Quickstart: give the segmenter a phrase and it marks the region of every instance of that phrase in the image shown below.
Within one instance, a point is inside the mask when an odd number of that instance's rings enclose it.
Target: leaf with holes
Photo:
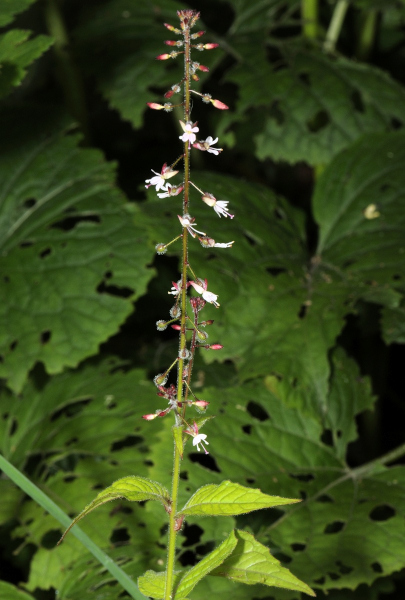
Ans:
[[[0,98],[4,97],[12,91],[13,87],[18,86],[26,75],[27,67],[47,50],[52,45],[53,41],[49,36],[43,35],[39,35],[31,39],[29,31],[13,29],[0,36],[0,63],[1,67],[0,88]],[[0,15],[0,24],[1,22],[1,13]]]
[[[75,366],[86,357],[96,353],[100,344],[114,333],[133,309],[133,301],[143,293],[154,271],[147,268],[153,251],[146,246],[143,228],[136,224],[137,211],[128,212],[122,195],[114,185],[115,165],[105,162],[100,151],[79,148],[77,136],[58,134],[31,139],[21,126],[15,128],[18,111],[8,125],[15,132],[7,138],[0,167],[0,222],[1,246],[0,269],[2,284],[0,294],[0,376],[6,378],[10,387],[17,391],[21,390],[27,373],[37,361],[42,361],[48,373],[57,373],[67,366]]]
[[[247,488],[231,481],[224,481],[219,485],[213,484],[204,486],[195,492],[182,509],[178,512],[178,516],[198,515],[202,516],[209,515],[216,516],[227,515],[232,516],[242,514],[256,510],[300,502],[300,500],[267,495],[262,493],[259,489],[255,489]]]
[[[250,533],[244,531],[236,530],[236,537],[238,541],[236,548],[228,558],[210,574],[228,578],[228,579],[250,585],[260,583],[265,585],[300,591],[312,596],[316,594],[304,583],[291,574],[289,570],[281,566],[280,562],[271,555],[268,548],[259,543]]]
[[[388,131],[405,122],[405,91],[386,73],[373,66],[356,62],[343,57],[331,57],[316,51],[309,50],[297,41],[280,47],[284,59],[283,66],[274,71],[264,54],[260,57],[255,46],[244,43],[239,50],[244,59],[226,76],[227,81],[238,85],[239,95],[235,113],[226,115],[221,127],[226,128],[234,121],[243,120],[249,110],[249,121],[257,131],[255,138],[257,157],[262,160],[268,158],[286,160],[293,163],[303,160],[313,165],[327,163],[340,151],[348,147],[367,132]],[[258,110],[258,118],[252,118],[252,109]]]
[[[258,381],[221,391],[221,417],[210,424],[210,446],[220,473],[215,473],[219,478],[223,473],[240,483],[259,487],[264,493],[303,498],[302,502],[292,506],[280,506],[273,511],[260,512],[260,518],[239,517],[240,522],[254,528],[256,540],[272,549],[272,553],[299,578],[312,587],[325,590],[355,588],[362,583],[370,584],[382,575],[386,576],[403,567],[405,560],[405,545],[401,523],[405,516],[405,467],[386,468],[379,460],[351,469],[344,460],[341,439],[336,433],[360,411],[373,404],[369,383],[358,375],[352,361],[338,352],[334,359],[330,394],[325,405],[330,408],[329,425],[335,433],[325,437],[321,420],[308,419],[299,409],[287,407],[288,387],[275,387],[274,382]],[[199,486],[206,478],[204,470],[196,468],[186,457],[183,466],[188,472],[188,486]],[[215,390],[205,390],[204,395],[208,401],[218,400]],[[351,386],[358,389],[351,395],[343,392]],[[332,406],[338,396],[341,403],[339,410]],[[347,441],[355,438],[354,423]],[[348,380],[340,382],[343,372]]]

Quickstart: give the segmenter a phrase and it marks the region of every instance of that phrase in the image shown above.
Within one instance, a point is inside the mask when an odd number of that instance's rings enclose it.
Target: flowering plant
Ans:
[[[207,72],[208,68],[191,59],[192,50],[211,50],[219,45],[214,43],[193,43],[206,32],[191,33],[199,17],[199,13],[193,10],[179,10],[180,28],[165,23],[166,29],[179,36],[179,41],[167,40],[166,45],[177,47],[172,52],[158,55],[157,60],[173,59],[181,55],[184,59],[184,78],[165,94],[166,104],[148,103],[151,109],[170,112],[176,107],[183,107],[183,119],[179,120],[182,132],[179,138],[183,143],[183,152],[171,165],[165,163],[159,172],[152,169],[154,175],[146,181],[145,188],[154,187],[160,198],[182,195],[182,214],[178,216],[182,231],[170,241],[157,243],[155,251],[163,255],[170,244],[182,240],[181,276],[168,293],[175,298],[168,320],[160,320],[155,324],[160,332],[170,326],[179,332],[179,351],[171,365],[162,373],[157,374],[154,378],[158,396],[167,400],[167,406],[142,416],[148,422],[172,413],[174,417],[173,434],[174,456],[171,493],[159,482],[136,476],[124,477],[101,492],[72,523],[68,530],[93,509],[113,499],[122,498],[132,501],[154,500],[161,503],[169,518],[167,564],[164,573],[148,571],[138,579],[139,590],[147,596],[160,599],[185,599],[200,580],[209,574],[249,583],[257,583],[300,591],[313,596],[313,591],[285,568],[248,532],[235,530],[215,549],[189,570],[175,571],[176,537],[188,516],[234,516],[260,509],[295,503],[300,500],[267,495],[260,491],[227,481],[218,484],[208,484],[196,490],[181,509],[178,505],[181,463],[188,440],[199,451],[209,454],[207,434],[200,432],[211,417],[205,416],[209,403],[196,395],[192,387],[192,370],[197,349],[222,350],[220,343],[207,343],[208,335],[205,328],[213,324],[213,320],[201,320],[200,315],[207,303],[219,308],[218,295],[208,289],[208,280],[196,274],[188,258],[188,246],[190,238],[197,238],[204,248],[231,248],[234,242],[217,242],[199,229],[191,212],[190,198],[192,190],[196,190],[205,204],[214,210],[217,215],[233,219],[234,215],[229,212],[227,200],[219,200],[210,192],[201,190],[190,178],[190,159],[192,150],[205,151],[217,157],[223,149],[215,147],[219,139],[209,136],[204,140],[197,140],[198,124],[191,119],[191,93],[200,96],[204,102],[220,110],[229,108],[222,102],[192,89],[191,84],[199,79],[197,71]],[[181,172],[176,167],[183,159],[183,174],[177,186],[168,182]],[[174,105],[169,100],[184,88],[184,100]],[[177,370],[176,383],[167,383],[172,370]],[[199,296],[188,296],[193,289]]]

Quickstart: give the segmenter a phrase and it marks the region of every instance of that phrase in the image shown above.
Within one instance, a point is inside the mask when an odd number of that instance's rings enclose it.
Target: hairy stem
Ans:
[[[164,600],[171,600],[173,591],[177,528],[175,517],[177,510],[177,502],[179,483],[181,455],[174,439],[174,456],[172,480],[172,500],[169,527],[165,593]],[[184,360],[181,356],[181,352],[186,349],[187,294],[188,243],[188,230],[183,227],[182,261],[181,274],[181,299],[180,303],[181,309],[179,355],[177,377],[177,400],[180,404],[183,400],[184,388],[183,380]],[[183,32],[184,38],[184,53],[185,69],[184,92],[184,122],[187,123],[190,119],[190,31],[187,26]],[[183,203],[183,215],[189,213],[189,190],[190,152],[189,143],[187,140],[184,144],[184,180]],[[176,422],[180,416],[180,408],[177,408]],[[182,413],[184,418],[185,404]]]

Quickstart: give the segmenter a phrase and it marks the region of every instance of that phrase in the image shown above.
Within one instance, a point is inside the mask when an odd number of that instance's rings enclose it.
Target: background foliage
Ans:
[[[0,7],[0,282],[0,447],[2,455],[24,472],[70,515],[77,514],[100,490],[126,474],[144,475],[169,486],[171,465],[171,419],[146,422],[139,417],[159,407],[151,377],[171,363],[177,341],[168,331],[158,335],[153,324],[172,306],[166,291],[177,277],[177,249],[155,260],[154,244],[174,238],[177,200],[159,200],[144,191],[143,180],[178,155],[176,114],[146,113],[145,101],[159,100],[170,85],[181,79],[180,66],[154,62],[168,36],[162,22],[176,23],[175,10],[188,6],[201,10],[208,39],[221,43],[221,49],[202,57],[212,71],[199,85],[231,106],[230,112],[202,111],[196,102],[192,117],[226,149],[215,162],[195,156],[193,181],[229,202],[236,219],[223,221],[196,201],[191,209],[199,226],[219,241],[237,240],[232,251],[218,252],[191,247],[193,265],[219,296],[222,309],[207,308],[206,318],[215,318],[213,337],[225,345],[220,355],[202,354],[195,369],[196,384],[217,418],[207,424],[211,453],[207,458],[188,449],[182,467],[181,503],[199,486],[228,479],[276,495],[303,498],[300,504],[234,518],[189,518],[181,534],[180,564],[191,565],[225,540],[235,526],[253,534],[294,574],[316,590],[319,598],[368,600],[403,597],[405,557],[404,512],[405,502],[403,365],[405,334],[405,137],[404,46],[405,4],[402,0],[352,0],[334,50],[326,53],[322,45],[339,2],[320,0],[316,35],[312,35],[301,18],[311,2],[292,0],[175,1],[96,0],[3,0]],[[0,594],[9,600],[50,599],[72,600],[87,597],[109,600],[124,597],[121,590],[72,535],[57,549],[60,525],[3,475],[0,481]],[[147,569],[162,570],[165,561],[166,517],[160,505],[120,503],[104,506],[84,520],[82,528],[135,578]],[[231,593],[235,600],[262,598],[295,600],[300,593],[226,582],[212,573],[192,591],[195,600]]]

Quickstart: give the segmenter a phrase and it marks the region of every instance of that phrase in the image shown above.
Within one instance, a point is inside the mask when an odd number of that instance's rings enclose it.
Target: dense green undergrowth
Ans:
[[[214,183],[219,198],[230,201],[237,218],[224,222],[196,205],[192,215],[214,237],[236,240],[232,253],[190,251],[197,269],[209,260],[210,277],[223,309],[220,313],[209,307],[205,318],[215,318],[216,334],[225,348],[214,356],[202,350],[194,371],[203,396],[220,417],[209,422],[210,456],[202,456],[188,448],[182,465],[180,501],[185,501],[199,486],[228,479],[272,495],[303,499],[301,504],[235,517],[188,518],[181,535],[180,568],[195,564],[236,529],[252,534],[299,579],[330,600],[400,598],[404,591],[405,541],[403,526],[405,501],[403,366],[405,334],[405,94],[403,81],[405,4],[402,0],[352,0],[332,48],[323,47],[342,1],[234,0],[230,2],[191,2],[186,5],[203,11],[208,37],[222,46],[215,56],[209,55],[210,85],[232,109],[225,115],[195,108],[192,116],[218,130],[221,144],[229,150],[214,163],[196,162],[194,180],[201,188]],[[170,485],[172,424],[162,419],[150,424],[140,418],[160,406],[151,376],[163,368],[177,341],[167,332],[157,335],[154,324],[169,308],[168,282],[177,280],[178,247],[155,260],[155,244],[169,238],[176,209],[171,199],[156,200],[156,193],[144,193],[143,181],[164,162],[164,151],[177,129],[176,116],[146,114],[146,101],[159,100],[173,80],[176,65],[155,68],[156,50],[167,36],[162,27],[183,5],[174,1],[94,0],[87,2],[7,0],[0,7],[0,378],[0,452],[72,517],[102,489],[130,473]],[[58,599],[116,600],[123,590],[72,535],[56,548],[62,526],[3,474],[0,480],[0,596],[10,600]],[[162,571],[165,562],[166,514],[159,504],[118,502],[100,507],[83,522],[82,529],[134,579],[148,569]],[[195,600],[227,594],[236,600],[301,598],[299,592],[230,583],[212,573],[192,591]],[[312,4],[319,9],[315,34],[301,23],[305,8]]]

